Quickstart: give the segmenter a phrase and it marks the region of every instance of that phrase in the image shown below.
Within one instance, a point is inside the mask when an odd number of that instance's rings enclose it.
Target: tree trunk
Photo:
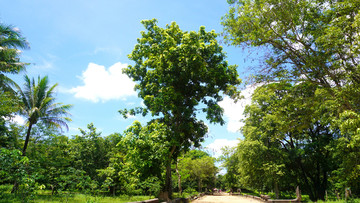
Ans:
[[[201,194],[202,190],[202,181],[203,180],[199,179],[198,184],[198,190]]]
[[[176,148],[176,146],[172,146],[167,162],[166,167],[166,175],[165,180],[164,193],[164,197],[166,201],[170,201],[172,198],[172,183],[171,178],[172,180],[171,173],[171,164],[172,156]]]
[[[182,195],[181,180],[181,175],[178,169],[178,161],[177,159],[176,166],[176,170],[178,177],[178,182],[179,194]]]
[[[166,167],[166,171],[165,188],[164,187],[165,191],[164,190],[165,197],[164,197],[167,202],[169,202],[170,199],[171,201],[172,195],[172,188],[171,177],[172,179],[171,174],[171,161],[169,160]]]
[[[29,126],[27,132],[25,141],[23,149],[22,156],[25,156],[26,155],[26,151],[30,136],[31,130],[33,124],[31,123],[29,123]],[[15,193],[16,192],[18,188],[18,184],[17,181],[15,181],[12,189],[11,193]]]
[[[11,191],[12,194],[16,192],[18,189],[18,185],[17,181],[15,181],[13,187]]]
[[[274,185],[275,189],[274,187],[275,191],[276,199],[279,199],[279,191],[278,182],[276,181],[275,180]]]
[[[22,156],[25,156],[26,155],[26,151],[30,137],[31,129],[33,124],[31,123],[29,123],[29,127],[28,128],[26,137],[23,149]]]

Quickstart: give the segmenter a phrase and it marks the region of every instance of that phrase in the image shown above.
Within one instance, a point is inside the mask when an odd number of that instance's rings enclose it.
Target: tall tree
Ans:
[[[38,81],[36,83],[33,77],[32,81],[27,75],[23,78],[25,79],[24,88],[17,87],[22,101],[22,104],[20,108],[20,114],[27,118],[27,123],[28,127],[25,141],[23,149],[22,155],[25,156],[28,144],[30,137],[32,126],[38,122],[42,122],[45,126],[50,127],[60,128],[64,126],[68,129],[67,122],[71,121],[68,110],[73,106],[71,105],[65,105],[61,103],[56,103],[55,101],[54,92],[57,85],[49,86],[49,81],[47,76],[42,78],[38,77]]]
[[[11,79],[4,75],[8,73],[12,74],[16,74],[25,69],[26,63],[20,62],[19,56],[20,52],[19,48],[20,49],[28,49],[29,45],[27,41],[22,36],[18,29],[12,26],[7,25],[3,24],[0,24],[0,88],[7,90],[12,90],[11,87],[14,83]]]
[[[247,46],[260,47],[262,51],[266,50],[270,53],[265,55],[264,64],[257,69],[256,76],[257,82],[270,81],[279,81],[290,80],[296,83],[301,82],[310,82],[317,86],[313,101],[321,97],[324,105],[316,111],[311,111],[301,116],[298,108],[283,111],[290,115],[298,115],[296,122],[305,124],[305,125],[297,125],[299,129],[320,117],[318,113],[327,108],[327,118],[323,117],[320,123],[313,123],[315,128],[313,132],[324,135],[326,131],[332,131],[330,137],[335,138],[338,145],[336,153],[344,168],[338,171],[338,180],[342,179],[341,184],[333,179],[335,185],[358,185],[356,180],[360,173],[358,169],[359,161],[347,157],[360,157],[360,105],[360,66],[359,62],[360,48],[360,15],[359,10],[360,2],[355,0],[306,0],[302,1],[296,0],[286,0],[282,1],[272,0],[228,0],[231,9],[222,19],[224,30],[225,41],[236,46]],[[312,109],[313,102],[311,98],[307,104]],[[343,174],[351,174],[352,178],[341,176]],[[323,189],[317,190],[319,194],[323,193]],[[308,131],[307,135],[311,137],[312,133]],[[320,138],[319,143],[325,144]],[[323,183],[316,185],[323,187]],[[337,138],[338,134],[342,137]]]
[[[149,111],[155,118],[168,127],[169,133],[167,138],[171,145],[169,149],[165,189],[171,198],[171,159],[176,159],[176,156],[183,150],[187,150],[191,145],[198,146],[203,139],[207,132],[207,128],[203,121],[197,119],[197,113],[202,111],[206,114],[206,118],[212,123],[216,123],[225,124],[222,118],[223,110],[217,103],[223,99],[221,92],[233,97],[238,97],[238,92],[235,86],[240,84],[235,66],[229,66],[225,60],[225,55],[218,43],[216,39],[217,35],[214,31],[206,32],[204,27],[200,27],[198,32],[192,31],[190,32],[182,31],[175,22],[162,28],[157,25],[157,19],[141,21],[147,31],[141,32],[142,37],[138,39],[134,49],[128,57],[136,63],[123,70],[131,78],[138,83],[135,88],[139,91],[138,96],[143,99],[146,109],[137,109],[137,113],[145,113]],[[124,115],[129,113],[126,109],[120,112]],[[130,113],[134,113],[133,109]]]

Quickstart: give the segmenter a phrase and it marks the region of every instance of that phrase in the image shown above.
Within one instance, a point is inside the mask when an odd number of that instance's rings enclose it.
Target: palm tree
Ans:
[[[27,65],[27,63],[20,62],[19,56],[20,52],[19,49],[28,49],[29,45],[27,41],[21,35],[18,29],[8,25],[0,24],[0,87],[5,91],[9,91],[13,92],[11,86],[12,85],[16,86],[16,84],[9,78],[4,74],[8,73],[12,74],[16,74],[25,69],[25,65]]]
[[[42,78],[38,77],[37,83],[35,83],[34,77],[31,81],[28,76],[25,76],[24,90],[18,87],[17,88],[19,92],[22,103],[21,107],[20,114],[27,118],[27,125],[28,127],[22,155],[25,156],[27,147],[29,140],[31,132],[32,126],[38,122],[42,122],[45,126],[50,127],[60,128],[64,125],[68,131],[67,122],[72,120],[67,116],[71,115],[67,112],[73,105],[64,105],[61,103],[55,103],[54,91],[58,84],[56,84],[50,87],[48,77],[46,76]]]

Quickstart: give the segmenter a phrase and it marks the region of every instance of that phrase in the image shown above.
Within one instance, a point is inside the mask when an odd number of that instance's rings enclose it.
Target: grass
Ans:
[[[127,196],[117,196],[113,197],[105,196],[96,196],[74,193],[70,193],[72,194],[65,194],[50,196],[52,195],[36,195],[32,198],[30,202],[41,203],[49,202],[56,203],[62,203],[66,202],[73,203],[85,203],[83,202],[92,203],[110,203],[117,202],[122,203],[129,202],[146,200],[151,199],[149,196],[135,196],[131,197]],[[14,195],[9,195],[4,199],[0,200],[0,203],[14,203],[23,202],[21,198],[14,197]]]
[[[319,203],[346,203],[344,202],[349,203],[360,203],[360,199],[351,199],[347,201],[343,200],[335,200],[321,201],[322,200],[316,202]]]
[[[352,203],[360,203],[360,199],[351,199],[347,201],[343,200],[336,200],[336,197],[334,196],[330,196],[328,201],[322,201],[320,200],[316,202],[319,203],[345,203],[343,202]],[[295,193],[287,192],[280,192],[280,196],[279,199],[294,199],[296,198],[296,194]],[[259,191],[255,191],[245,190],[242,194],[257,196],[261,196]],[[302,199],[302,202],[312,202],[309,197],[309,195],[303,194],[301,195]],[[272,199],[275,199],[275,193],[272,193],[268,192],[270,193],[261,193],[261,194],[265,194],[271,196]]]
[[[57,195],[51,195],[51,190],[43,190],[37,191],[37,193],[31,197],[29,201],[24,201],[21,195],[11,194],[12,185],[0,185],[0,203],[15,203],[26,202],[43,203],[47,202],[58,203],[62,203],[66,202],[73,203],[111,203],[116,202],[121,203],[138,201],[147,200],[155,197],[154,196],[150,197],[151,196],[133,196],[131,197],[126,195],[118,196],[97,196],[72,192],[63,192]]]
[[[33,202],[39,203],[48,202],[58,203],[62,202],[81,203],[85,202],[100,203],[105,203],[120,202],[118,203],[127,202],[140,201],[150,199],[152,199],[148,196],[135,196],[131,197],[127,196],[117,196],[113,197],[105,196],[94,196],[82,194],[72,194],[70,195],[61,197],[57,195],[58,196],[51,197],[51,195],[47,196],[41,196],[37,195]]]

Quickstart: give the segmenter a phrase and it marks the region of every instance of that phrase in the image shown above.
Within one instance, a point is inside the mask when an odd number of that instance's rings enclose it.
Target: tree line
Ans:
[[[14,141],[1,146],[0,161],[1,159],[0,176],[1,184],[12,184],[16,182],[18,186],[16,194],[26,197],[37,190],[42,189],[51,190],[51,195],[56,195],[71,192],[78,192],[96,195],[142,195],[157,196],[162,189],[165,175],[164,148],[159,140],[163,136],[162,125],[154,124],[150,126],[141,126],[140,122],[136,122],[122,134],[116,133],[103,137],[93,124],[89,124],[86,130],[80,129],[80,134],[69,137],[40,124],[34,125],[26,157],[18,148],[24,144],[24,140],[8,137]],[[198,150],[192,150],[182,156],[176,163],[176,169],[178,174],[173,176],[174,183],[173,187],[180,193],[184,191],[189,194],[199,191],[207,191],[215,186],[217,168],[215,164],[215,159],[205,152]],[[13,125],[11,130],[19,133],[24,133],[24,127]]]

